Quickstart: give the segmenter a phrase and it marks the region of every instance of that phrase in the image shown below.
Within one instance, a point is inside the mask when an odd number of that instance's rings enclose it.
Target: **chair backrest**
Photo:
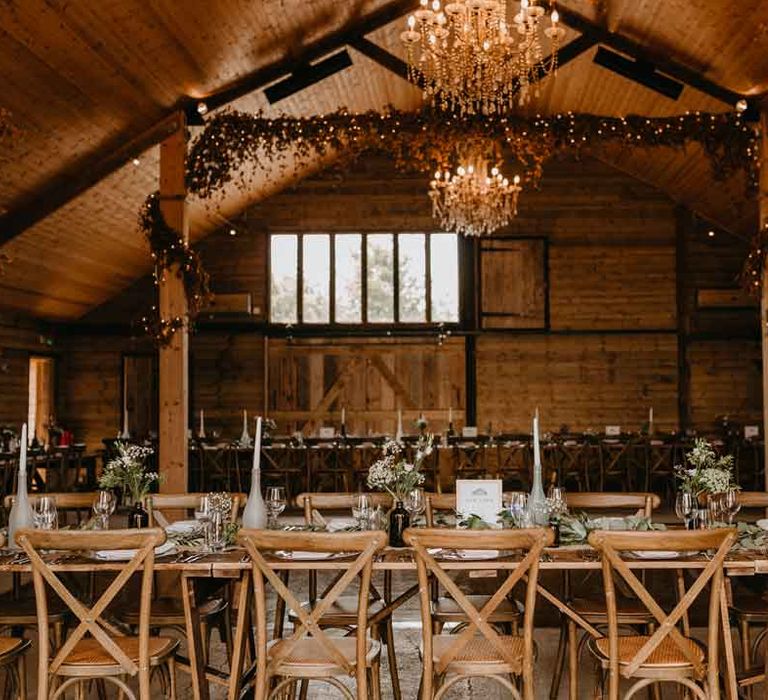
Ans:
[[[43,691],[39,690],[39,697],[47,697],[49,677],[57,671],[78,642],[88,634],[95,639],[106,653],[111,656],[126,674],[140,676],[141,697],[149,697],[149,629],[154,560],[154,548],[163,543],[166,537],[164,530],[151,528],[120,530],[20,530],[16,536],[17,543],[24,549],[30,560],[34,585],[38,620],[48,620],[48,604],[47,587],[51,588],[80,622],[49,663],[48,624],[38,624],[39,650],[38,683],[43,685]],[[121,562],[114,578],[93,605],[83,603],[69,589],[58,573],[68,569],[65,563],[55,570],[41,555],[43,550],[58,550],[72,552],[107,550],[114,549],[136,549],[128,562]],[[139,662],[138,666],[111,638],[124,636],[123,632],[101,616],[118,594],[124,589],[132,575],[142,569],[141,579],[139,623]],[[93,570],[104,568],[94,561]],[[80,562],[77,570],[84,570]],[[110,569],[116,570],[113,563]]]
[[[35,502],[42,496],[53,497],[59,515],[59,525],[64,526],[66,519],[66,514],[69,513],[76,515],[78,521],[86,521],[90,518],[91,514],[92,505],[96,497],[96,492],[50,492],[40,494],[36,493],[28,495],[31,505]],[[6,511],[12,507],[15,495],[11,494],[4,497],[4,504]]]
[[[739,494],[739,501],[743,509],[744,508],[760,508],[765,509],[766,516],[768,516],[768,492],[754,491],[741,491]]]
[[[308,634],[318,642],[333,661],[351,675],[357,675],[358,697],[366,697],[366,656],[368,648],[368,605],[373,557],[387,542],[386,534],[382,531],[372,531],[347,533],[300,532],[241,529],[238,534],[238,542],[243,545],[251,558],[256,612],[257,647],[257,676],[266,677],[267,653],[267,605],[265,585],[266,580],[298,620],[293,633],[270,659],[270,663],[278,663],[289,655],[299,641]],[[358,555],[353,560],[342,565],[348,567],[327,593],[308,611],[271,567],[264,555],[277,550],[343,553]],[[350,664],[334,641],[320,627],[320,619],[358,576],[360,580],[358,595],[357,625],[355,629],[356,649],[356,665]]]
[[[417,565],[420,593],[424,654],[425,675],[442,674],[450,663],[478,632],[490,642],[499,656],[524,674],[525,697],[532,697],[533,637],[534,610],[537,594],[537,582],[540,556],[543,548],[553,542],[554,534],[550,528],[484,531],[441,528],[409,528],[404,534],[404,541],[413,547]],[[503,551],[522,550],[523,558],[509,572],[505,580],[482,608],[478,610],[450,577],[444,565],[428,551],[433,548],[498,550]],[[429,575],[434,576],[453,598],[465,613],[468,621],[466,629],[455,635],[455,640],[433,665],[431,605],[429,582]],[[489,617],[505,599],[515,585],[527,577],[524,620],[524,651],[522,659],[516,658],[488,621]]]
[[[614,573],[621,577],[658,623],[657,629],[637,651],[629,662],[621,665],[621,674],[630,678],[668,636],[691,664],[700,679],[709,674],[710,687],[717,687],[719,618],[723,581],[723,561],[736,537],[736,530],[729,527],[710,530],[649,532],[597,531],[591,532],[587,541],[601,553],[605,596],[608,619],[609,654],[612,682],[618,684],[618,621]],[[668,615],[661,607],[621,556],[622,552],[655,551],[682,552],[716,550],[714,555],[685,594]],[[710,582],[710,587],[706,668],[687,643],[677,626]]]
[[[660,497],[654,493],[636,492],[619,493],[609,492],[568,492],[567,497],[567,503],[570,510],[623,511],[633,511],[635,515],[648,517],[652,517],[654,509],[660,505]]]
[[[350,510],[357,502],[359,493],[303,492],[296,497],[296,505],[304,511],[306,524],[312,524],[315,512],[322,513],[322,511],[337,510]],[[386,510],[391,509],[393,505],[393,500],[390,494],[382,492],[369,492],[368,495],[373,506],[380,506]]]
[[[434,527],[434,519],[437,511],[455,511],[456,505],[456,493],[427,493],[425,496],[425,518],[427,527],[431,528]]]
[[[174,493],[149,494],[144,498],[144,503],[149,515],[151,527],[157,526],[166,527],[174,520],[162,511],[194,511],[200,502],[201,497],[207,495],[207,491],[199,493]],[[230,493],[232,500],[232,512],[231,517],[232,521],[236,520],[240,509],[247,499],[247,495],[240,493]]]

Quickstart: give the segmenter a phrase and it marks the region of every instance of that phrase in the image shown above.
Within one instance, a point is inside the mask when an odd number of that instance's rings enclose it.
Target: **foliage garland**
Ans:
[[[357,114],[341,109],[330,114],[305,117],[270,117],[227,109],[213,117],[193,143],[187,158],[187,186],[190,193],[204,200],[220,196],[231,183],[246,191],[252,186],[257,168],[264,172],[276,164],[283,170],[299,168],[335,152],[343,166],[365,152],[384,153],[392,157],[400,170],[431,173],[438,169],[456,167],[455,159],[469,140],[491,141],[503,146],[522,167],[521,176],[525,184],[538,184],[546,160],[556,153],[578,152],[585,148],[611,144],[635,148],[666,147],[681,149],[692,142],[700,145],[709,159],[713,176],[719,181],[743,171],[748,195],[757,192],[759,173],[758,131],[743,121],[738,113],[709,114],[699,112],[664,118],[633,116],[619,118],[569,113],[535,117],[462,115],[450,116],[428,109],[417,112],[373,111]],[[208,277],[197,254],[163,221],[157,193],[150,196],[142,209],[140,224],[161,270],[177,263],[184,280],[192,318],[210,294]],[[158,343],[167,344],[184,319],[162,319],[154,307],[151,317],[143,319],[145,329]],[[749,265],[765,253],[763,231],[750,256]],[[755,274],[745,268],[744,278],[752,289]]]
[[[188,317],[193,319],[211,296],[208,273],[204,269],[200,255],[167,223],[161,211],[159,193],[154,191],[146,200],[140,212],[139,226],[147,239],[156,268],[153,278],[156,290],[158,289],[162,274],[175,268],[178,276],[182,278],[188,303]],[[153,305],[150,313],[141,319],[146,333],[153,338],[158,345],[164,346],[169,344],[175,332],[184,326],[185,319],[180,317],[168,319],[162,318],[157,305]]]
[[[743,267],[740,280],[742,285],[750,295],[759,298],[761,295],[763,283],[763,274],[766,264],[766,257],[768,257],[768,222],[765,222],[761,229],[756,232],[751,243],[751,248]]]

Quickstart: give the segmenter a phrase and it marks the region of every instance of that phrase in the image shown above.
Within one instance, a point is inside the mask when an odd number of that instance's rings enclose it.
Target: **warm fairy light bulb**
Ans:
[[[493,167],[491,171],[492,176],[494,176],[494,177],[499,174],[499,170],[498,167]]]
[[[465,174],[465,170],[463,166],[459,166],[457,169],[457,174],[460,176],[464,176]]]
[[[521,179],[519,175],[515,175],[513,179],[513,181],[515,185],[519,185]]]
[[[555,8],[552,12],[551,16],[551,20],[553,24],[555,24],[560,21],[559,20],[559,14],[558,12]]]
[[[440,9],[440,0],[433,0],[432,7],[433,11],[438,12]]]
[[[416,19],[414,15],[410,15],[408,18],[407,23],[409,29],[413,30],[415,26],[416,22]]]
[[[473,174],[474,172],[474,167],[473,165],[469,165],[467,169],[467,170],[469,174]]]
[[[140,164],[140,160],[137,156],[136,158],[133,158],[132,163],[133,165],[138,167]]]

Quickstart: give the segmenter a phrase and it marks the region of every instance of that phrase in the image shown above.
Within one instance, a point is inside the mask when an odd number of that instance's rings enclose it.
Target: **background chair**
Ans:
[[[17,533],[17,541],[29,556],[35,589],[38,619],[47,619],[48,602],[47,587],[51,588],[67,606],[79,623],[51,660],[49,650],[48,625],[38,624],[38,697],[54,699],[63,695],[69,687],[76,686],[81,694],[88,679],[97,679],[111,683],[133,700],[137,697],[124,680],[125,676],[138,677],[140,700],[150,700],[150,668],[163,668],[171,698],[175,698],[175,653],[179,642],[168,638],[150,637],[149,626],[154,564],[154,548],[166,541],[164,531],[155,528],[138,530],[86,531],[69,531],[23,530]],[[60,550],[74,552],[112,549],[135,549],[133,556],[118,570],[111,583],[93,605],[79,599],[66,584],[59,571],[55,571],[41,556],[41,550]],[[141,571],[139,630],[136,636],[127,636],[105,618],[104,612],[133,575]]]
[[[312,679],[330,684],[337,688],[350,700],[368,700],[369,679],[373,700],[379,700],[379,667],[380,645],[375,638],[375,627],[371,628],[372,636],[368,634],[369,603],[373,557],[386,543],[386,533],[379,531],[371,531],[350,533],[290,532],[241,529],[237,540],[247,549],[252,561],[253,590],[255,599],[257,646],[256,655],[255,700],[266,700],[274,683],[273,696],[299,682],[307,682]],[[264,556],[276,550],[344,553],[354,553],[356,557],[326,595],[310,610],[298,600],[277,574],[270,567]],[[320,619],[359,576],[360,580],[357,599],[357,613],[353,636],[330,638],[323,630]],[[291,636],[267,643],[267,616],[266,585],[268,581],[299,622]],[[352,693],[339,679],[356,677],[356,694]]]
[[[519,690],[505,677],[510,674],[523,679],[522,697],[528,700],[534,699],[533,667],[534,657],[533,627],[540,554],[544,547],[553,542],[553,532],[548,529],[477,531],[440,528],[415,529],[409,527],[404,536],[405,541],[414,548],[420,589],[423,647],[422,699],[432,698],[439,699],[456,683],[466,678],[477,677],[491,678],[519,698]],[[509,551],[521,549],[523,558],[509,573],[494,594],[479,608],[458,588],[441,561],[429,553],[435,548]],[[467,618],[466,628],[458,635],[436,634],[433,620],[429,581],[432,575],[448,590]],[[523,636],[511,635],[500,636],[490,619],[498,606],[523,578],[527,576]]]
[[[590,640],[589,648],[608,677],[608,700],[618,700],[620,678],[635,680],[624,696],[627,700],[643,688],[658,682],[673,682],[684,686],[701,700],[718,696],[718,657],[720,600],[723,593],[723,561],[736,537],[736,529],[723,528],[707,530],[654,532],[596,531],[589,534],[589,541],[602,556],[603,582],[608,615],[608,636]],[[669,614],[664,611],[620,555],[625,552],[661,550],[678,552],[716,550],[715,554],[683,597]],[[614,573],[630,587],[653,617],[658,626],[655,632],[645,635],[619,635],[619,626]],[[681,633],[677,626],[691,606],[707,589],[709,583],[708,618],[706,646]]]

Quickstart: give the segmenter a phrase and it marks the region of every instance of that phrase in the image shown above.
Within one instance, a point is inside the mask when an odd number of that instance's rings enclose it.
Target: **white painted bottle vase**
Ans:
[[[8,546],[12,548],[18,548],[14,535],[20,530],[34,527],[33,515],[27,489],[27,448],[28,442],[27,427],[25,423],[22,428],[19,467],[17,483],[17,492],[10,511],[8,523]]]
[[[260,462],[262,427],[262,418],[259,416],[257,420],[256,433],[254,441],[254,450],[251,485],[249,496],[242,515],[242,524],[244,528],[253,529],[265,529],[267,525],[267,514],[266,505],[262,495],[260,481]]]

